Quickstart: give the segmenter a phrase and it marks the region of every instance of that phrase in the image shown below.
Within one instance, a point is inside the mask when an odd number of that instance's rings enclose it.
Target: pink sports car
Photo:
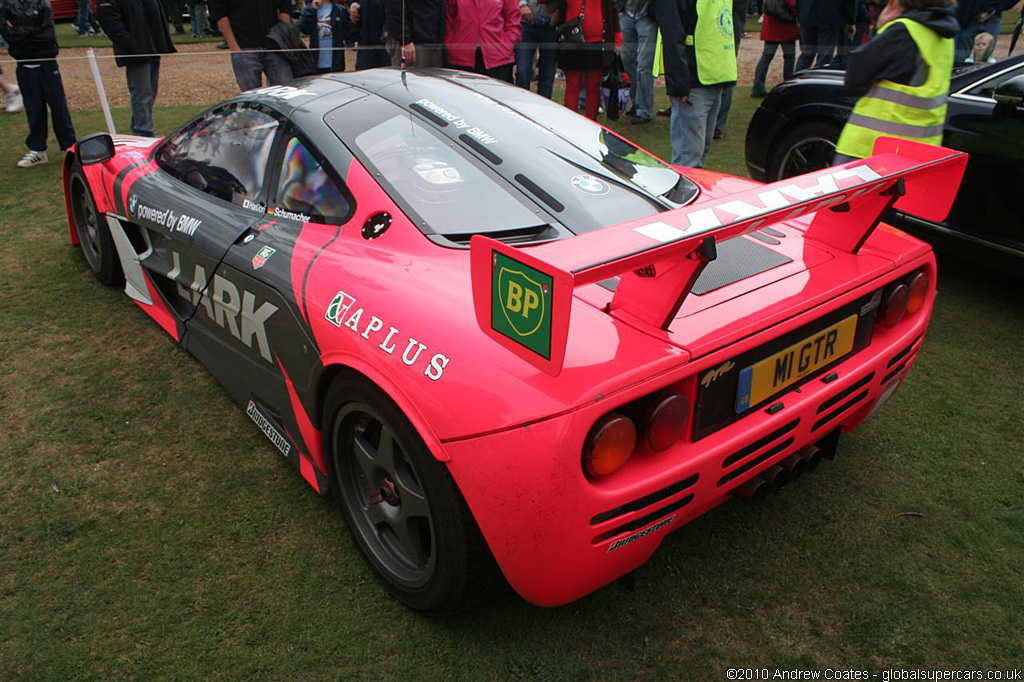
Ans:
[[[965,154],[897,139],[880,139],[873,157],[768,185],[707,171],[672,167],[614,133],[539,96],[486,78],[455,72],[382,69],[304,79],[242,94],[211,108],[163,140],[101,134],[82,139],[65,160],[64,184],[71,238],[101,282],[118,286],[208,369],[315,491],[333,494],[366,561],[395,595],[415,610],[446,611],[462,603],[492,555],[512,588],[534,604],[553,606],[576,599],[643,565],[669,533],[731,497],[755,499],[835,454],[840,435],[856,427],[896,391],[918,354],[931,314],[937,275],[929,246],[881,222],[889,208],[941,219],[948,211],[965,167]]]

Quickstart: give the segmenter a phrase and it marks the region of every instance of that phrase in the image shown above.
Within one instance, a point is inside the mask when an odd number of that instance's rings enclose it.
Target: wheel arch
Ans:
[[[448,462],[451,458],[444,446],[415,405],[412,399],[393,381],[377,369],[352,357],[347,357],[325,362],[323,369],[315,381],[314,403],[314,421],[324,431],[326,427],[324,410],[328,391],[331,385],[339,376],[348,375],[359,377],[383,391],[395,404],[412,425],[431,453],[438,461]]]
[[[841,131],[846,119],[848,112],[838,110],[833,107],[813,107],[815,108],[799,109],[792,118],[788,118],[780,127],[769,143],[766,156],[765,171],[767,183],[773,181],[768,174],[782,141],[786,139],[791,132],[804,125],[816,123],[822,123],[833,126]]]

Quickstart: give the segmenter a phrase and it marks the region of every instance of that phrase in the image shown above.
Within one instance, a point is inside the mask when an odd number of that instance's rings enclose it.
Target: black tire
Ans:
[[[445,466],[434,458],[402,412],[383,391],[359,376],[345,373],[333,381],[325,400],[325,436],[332,489],[348,528],[367,563],[395,597],[414,610],[435,613],[455,613],[465,604],[475,585],[486,573],[487,550],[470,512]],[[379,495],[375,503],[370,495]]]
[[[800,124],[788,133],[775,148],[768,165],[766,180],[770,182],[810,172],[831,166],[838,138],[841,130],[837,125],[824,121],[814,121]]]
[[[114,286],[123,283],[124,279],[122,268],[108,227],[98,210],[90,188],[80,165],[76,162],[73,167],[69,179],[69,193],[74,227],[79,240],[82,253],[89,267],[101,283],[108,286]]]

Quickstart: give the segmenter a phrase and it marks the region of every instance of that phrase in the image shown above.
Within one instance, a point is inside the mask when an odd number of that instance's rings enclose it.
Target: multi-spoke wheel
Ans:
[[[69,182],[70,198],[73,222],[80,244],[82,252],[90,268],[102,284],[115,285],[122,281],[123,274],[108,226],[103,223],[88,185],[80,166],[76,164],[70,175]]]
[[[773,181],[810,172],[831,166],[836,152],[836,144],[840,131],[836,126],[820,121],[803,123],[795,128],[783,138],[769,162],[768,173],[768,180]]]
[[[427,611],[453,610],[463,601],[478,551],[479,538],[471,516],[445,467],[433,457],[404,415],[384,393],[363,379],[345,374],[333,383],[328,393],[325,411],[332,483],[345,520],[365,559],[395,595],[412,608]]]

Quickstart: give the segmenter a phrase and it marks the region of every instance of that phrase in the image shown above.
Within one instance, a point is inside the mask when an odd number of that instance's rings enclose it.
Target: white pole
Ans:
[[[85,49],[87,56],[95,82],[109,133],[113,136],[116,132],[101,76],[98,67],[93,48],[89,47]]]

